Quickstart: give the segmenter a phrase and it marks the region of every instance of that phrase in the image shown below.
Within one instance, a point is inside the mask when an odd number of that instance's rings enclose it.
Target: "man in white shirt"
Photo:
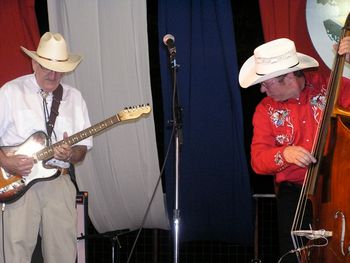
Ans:
[[[74,263],[76,256],[76,189],[66,171],[69,166],[83,161],[87,152],[92,146],[92,137],[88,138],[75,144],[63,142],[51,148],[43,144],[53,144],[90,127],[90,121],[86,104],[79,90],[60,82],[66,72],[71,72],[77,67],[82,58],[78,55],[70,54],[64,39],[60,34],[48,32],[41,37],[40,42],[36,51],[30,51],[23,47],[20,48],[32,59],[33,74],[20,77],[5,84],[0,90],[0,143],[1,147],[0,156],[0,163],[3,177],[17,176],[22,179],[7,187],[0,186],[0,202],[2,193],[6,191],[15,198],[5,199],[1,221],[4,231],[4,235],[0,235],[0,262],[31,262],[32,253],[36,245],[38,232],[42,238],[42,250],[44,261],[52,263],[56,262]],[[48,161],[39,154],[52,154]],[[18,146],[15,152],[5,150],[14,146]],[[51,135],[43,138],[41,131]],[[37,154],[43,147],[46,152]],[[54,105],[58,103],[58,115]],[[49,117],[53,115],[57,116],[54,120]],[[14,190],[23,188],[18,193]]]

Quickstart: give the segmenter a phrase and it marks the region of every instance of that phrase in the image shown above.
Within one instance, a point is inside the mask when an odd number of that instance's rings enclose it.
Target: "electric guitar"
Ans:
[[[47,180],[52,180],[60,175],[60,169],[51,165],[46,165],[46,162],[53,158],[54,152],[53,148],[61,145],[61,144],[65,143],[71,146],[112,126],[120,122],[140,118],[143,114],[148,114],[151,110],[150,106],[146,105],[140,105],[126,108],[115,115],[67,138],[51,145],[49,145],[49,139],[46,133],[42,131],[36,132],[19,145],[15,146],[5,146],[0,149],[8,156],[12,156],[18,154],[23,154],[34,158],[34,165],[29,175],[24,177],[17,175],[10,174],[0,167],[0,203],[10,203],[19,199],[31,186],[37,182]]]

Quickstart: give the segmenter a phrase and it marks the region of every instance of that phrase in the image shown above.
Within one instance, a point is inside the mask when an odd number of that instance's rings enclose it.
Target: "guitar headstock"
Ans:
[[[152,108],[148,105],[138,105],[140,106],[135,106],[123,108],[125,109],[121,111],[117,114],[120,120],[120,121],[124,121],[129,120],[136,119],[142,116],[142,115],[150,113],[151,109]]]

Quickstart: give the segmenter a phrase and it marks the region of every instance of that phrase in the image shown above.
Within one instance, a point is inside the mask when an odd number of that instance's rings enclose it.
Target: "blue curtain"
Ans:
[[[173,89],[169,59],[169,53],[162,40],[164,35],[171,34],[175,37],[176,52],[176,61],[180,66],[177,71],[177,89],[180,105],[183,109],[182,116],[183,124],[182,133],[183,143],[181,147],[179,165],[179,192],[180,232],[179,237],[181,241],[200,240],[218,240],[251,245],[253,240],[253,217],[252,200],[249,175],[244,147],[242,109],[238,78],[238,72],[231,4],[229,0],[158,0],[158,23],[161,78],[165,127],[172,118],[172,95]],[[172,221],[175,193],[175,166],[174,155],[175,149],[173,146],[171,157],[168,161],[165,174],[165,184],[170,221]],[[169,141],[172,129],[166,129],[165,134],[165,149]]]

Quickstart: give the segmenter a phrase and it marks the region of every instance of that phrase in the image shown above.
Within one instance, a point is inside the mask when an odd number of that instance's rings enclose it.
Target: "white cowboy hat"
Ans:
[[[242,88],[246,88],[253,85],[260,83],[269,79],[277,77],[288,73],[304,69],[318,66],[320,64],[313,58],[304,54],[296,52],[296,50],[294,42],[286,38],[281,38],[266,43],[258,47],[254,51],[254,55],[249,58],[242,66],[239,73],[239,82]]]
[[[58,72],[68,72],[73,71],[83,58],[81,56],[68,53],[68,49],[65,41],[63,37],[58,33],[46,32],[41,38],[38,47],[36,51],[31,51],[21,46],[21,49],[30,57],[44,67],[51,70]]]

